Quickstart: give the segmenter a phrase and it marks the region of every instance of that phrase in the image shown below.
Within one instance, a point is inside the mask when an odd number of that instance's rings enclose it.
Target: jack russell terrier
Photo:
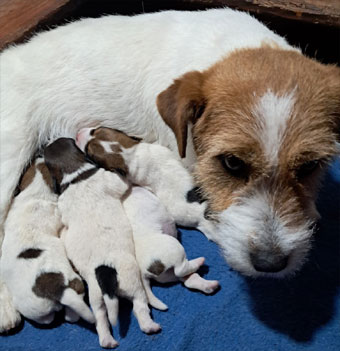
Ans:
[[[84,127],[107,126],[141,138],[146,142],[160,144],[170,149],[195,175],[196,181],[208,203],[209,211],[217,222],[209,236],[220,245],[224,256],[231,267],[249,276],[284,277],[297,271],[306,259],[311,244],[314,222],[318,216],[314,203],[322,171],[338,151],[340,120],[340,69],[333,65],[325,65],[307,57],[249,14],[224,8],[204,11],[166,11],[129,17],[117,16],[83,19],[37,35],[26,43],[8,48],[0,56],[1,131],[0,140],[0,227],[4,221],[16,186],[23,170],[37,149],[61,136],[75,137],[78,130]],[[9,329],[19,322],[7,288],[0,280],[0,330]]]
[[[65,228],[61,235],[69,258],[75,267],[88,284],[89,300],[95,316],[99,342],[102,347],[111,348],[116,347],[119,343],[111,336],[108,319],[112,325],[116,325],[118,316],[118,295],[133,301],[133,311],[143,332],[152,333],[160,330],[160,326],[151,319],[148,302],[140,276],[140,272],[136,259],[131,227],[123,208],[121,200],[123,196],[129,189],[129,183],[116,173],[97,168],[94,164],[89,162],[81,151],[76,145],[74,140],[69,138],[61,138],[46,147],[44,154],[46,163],[56,184],[56,188],[60,194],[58,205]]]

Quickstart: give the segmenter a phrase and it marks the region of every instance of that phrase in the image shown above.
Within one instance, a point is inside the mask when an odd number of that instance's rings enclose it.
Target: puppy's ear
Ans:
[[[205,105],[205,100],[201,89],[203,82],[203,74],[197,71],[193,71],[186,74],[174,81],[172,85],[157,96],[157,103],[158,111],[165,122],[173,131],[176,137],[179,153],[182,158],[184,158],[186,153],[188,122],[195,123],[197,119],[201,116],[204,111]]]

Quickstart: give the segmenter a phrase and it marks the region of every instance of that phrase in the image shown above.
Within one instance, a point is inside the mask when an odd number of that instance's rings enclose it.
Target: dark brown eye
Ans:
[[[297,169],[296,174],[296,175],[298,179],[302,179],[310,175],[319,167],[320,163],[320,161],[318,160],[311,160],[313,161],[309,161],[303,164]]]
[[[249,173],[249,167],[244,161],[237,157],[233,155],[220,155],[218,157],[222,165],[228,173],[235,177],[242,178],[246,178],[247,180]]]

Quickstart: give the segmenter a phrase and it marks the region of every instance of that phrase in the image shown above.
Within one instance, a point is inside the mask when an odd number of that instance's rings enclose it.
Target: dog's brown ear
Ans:
[[[186,74],[180,78],[175,80],[171,86],[157,96],[157,103],[158,111],[165,122],[173,131],[176,137],[179,153],[182,158],[184,158],[186,153],[187,135],[188,122],[194,123],[201,116],[204,111],[205,105],[205,100],[202,92],[203,74],[197,71],[193,71]]]

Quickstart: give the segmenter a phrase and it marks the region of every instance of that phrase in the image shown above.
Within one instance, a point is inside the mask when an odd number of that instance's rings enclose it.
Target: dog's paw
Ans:
[[[210,294],[214,292],[219,286],[219,282],[216,280],[207,281],[202,291],[207,294]]]
[[[110,335],[108,335],[100,339],[100,346],[103,348],[114,348],[118,346],[120,344]]]
[[[142,331],[147,334],[150,334],[159,332],[161,330],[161,326],[159,324],[152,321],[148,322],[150,323],[147,323],[141,327]]]
[[[15,327],[19,324],[21,320],[21,316],[18,311],[14,307],[11,295],[6,286],[2,282],[0,285],[0,333],[6,332]]]

